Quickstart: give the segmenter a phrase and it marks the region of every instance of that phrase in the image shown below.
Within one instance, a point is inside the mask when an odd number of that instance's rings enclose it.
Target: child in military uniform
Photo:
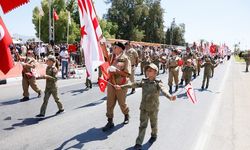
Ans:
[[[151,137],[149,140],[150,144],[151,143],[155,142],[157,138],[157,122],[159,107],[159,101],[160,91],[162,92],[164,96],[165,96],[172,101],[176,100],[176,96],[173,96],[169,94],[167,90],[163,85],[161,81],[156,79],[156,77],[158,73],[158,67],[154,64],[152,63],[145,67],[146,73],[146,79],[142,79],[142,81],[133,83],[131,83],[124,85],[115,85],[115,88],[119,90],[119,89],[130,88],[135,87],[133,88],[141,87],[142,89],[142,100],[140,106],[140,121],[139,134],[136,140],[136,144],[134,148],[137,149],[141,149],[145,134],[149,118],[150,120],[152,132],[151,133]]]
[[[183,78],[185,82],[185,85],[189,84],[190,80],[191,82],[192,77],[192,73],[195,73],[195,69],[193,65],[192,67],[192,61],[193,60],[189,59],[188,58],[187,63],[182,69],[184,75]]]
[[[61,114],[60,113],[64,112],[64,110],[62,104],[59,100],[58,94],[57,81],[56,74],[57,76],[58,68],[60,66],[55,66],[57,65],[57,61],[55,57],[56,56],[49,55],[48,58],[47,62],[46,62],[48,66],[47,65],[46,71],[46,75],[44,77],[46,80],[46,85],[45,92],[44,101],[42,105],[40,110],[40,114],[35,117],[44,117],[45,115],[46,110],[49,98],[51,95],[51,93],[54,99],[57,104],[59,110],[55,113],[57,114]]]

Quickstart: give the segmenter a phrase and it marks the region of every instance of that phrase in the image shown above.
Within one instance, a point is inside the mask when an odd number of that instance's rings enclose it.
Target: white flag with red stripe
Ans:
[[[81,28],[81,47],[82,47],[85,59],[85,63],[87,70],[89,70],[90,77],[92,77],[92,75],[95,69],[105,62],[103,54],[99,41],[102,37],[102,32],[100,27],[94,10],[93,5],[91,0],[78,0],[79,11]]]
[[[196,102],[197,104],[197,101],[195,93],[193,88],[191,82],[189,84],[185,86],[185,87],[187,94],[188,98],[191,102],[195,104]]]

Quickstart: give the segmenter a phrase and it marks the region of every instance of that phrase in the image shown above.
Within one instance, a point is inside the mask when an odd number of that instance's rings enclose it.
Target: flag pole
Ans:
[[[51,34],[52,36],[51,29],[51,0],[48,1],[49,9],[49,43],[52,39]]]
[[[70,14],[68,10],[68,16],[67,29],[67,44],[68,46],[68,42],[69,32],[69,23],[70,15],[69,17]]]
[[[54,21],[55,23],[54,15],[54,11],[55,11],[53,7],[53,40],[55,43],[55,28]]]
[[[41,43],[40,40],[41,42],[40,38],[41,40],[40,36],[41,30],[40,32],[41,28],[40,30],[41,22],[41,16],[39,14],[39,46],[41,46]]]

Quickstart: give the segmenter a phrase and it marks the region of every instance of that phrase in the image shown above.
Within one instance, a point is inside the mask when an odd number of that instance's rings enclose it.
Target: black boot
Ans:
[[[184,80],[182,78],[181,81],[179,84],[179,85],[183,85]]]
[[[178,85],[176,85],[175,92],[179,91],[178,90]]]
[[[196,74],[197,73],[193,74],[193,78],[195,79],[196,78]]]
[[[38,95],[37,97],[40,98],[41,96],[41,90],[40,92],[39,90]]]
[[[108,123],[102,128],[103,132],[107,131],[113,128],[114,127],[113,118],[108,118]]]
[[[172,94],[173,93],[172,90],[172,86],[169,85],[169,93]]]
[[[20,99],[20,102],[28,101],[29,99],[29,97],[22,97],[24,98]]]
[[[206,85],[205,89],[208,89],[208,85]]]
[[[135,92],[135,88],[132,88],[132,90],[130,94],[134,94]]]
[[[124,118],[124,120],[123,124],[128,124],[129,122],[129,115],[127,113]]]

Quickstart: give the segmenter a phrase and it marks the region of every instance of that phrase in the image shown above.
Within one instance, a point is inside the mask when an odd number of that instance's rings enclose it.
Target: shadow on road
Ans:
[[[1,101],[0,106],[9,105],[13,105],[19,103],[24,103],[19,101],[21,100],[19,99],[15,99],[13,100],[2,102]],[[37,99],[37,97],[32,97],[34,98],[30,98],[29,101],[32,100]],[[26,100],[25,102],[27,102]]]
[[[11,127],[3,129],[4,130],[12,130],[16,128],[14,127],[24,127],[36,124],[43,120],[51,118],[57,115],[53,115],[51,116],[50,116],[42,118],[33,118],[19,119],[17,120],[22,120],[22,122],[13,124]]]
[[[78,107],[75,109],[81,109],[82,108],[95,106],[100,104],[104,102],[107,98],[106,96],[104,97],[99,100],[93,102],[85,105],[83,106]]]
[[[152,145],[152,144],[148,142],[142,145],[142,150],[148,150]],[[134,146],[130,147],[124,150],[134,150]]]
[[[85,143],[91,142],[92,141],[96,141],[108,139],[108,136],[112,134],[114,132],[118,130],[124,126],[122,122],[121,124],[116,125],[112,130],[105,132],[102,131],[102,128],[92,128],[85,132],[77,135],[64,142],[61,146],[55,149],[55,150],[59,150],[66,149],[64,150],[73,149],[82,149]],[[75,141],[79,142],[66,148],[67,145],[72,143],[76,143],[73,141]]]

